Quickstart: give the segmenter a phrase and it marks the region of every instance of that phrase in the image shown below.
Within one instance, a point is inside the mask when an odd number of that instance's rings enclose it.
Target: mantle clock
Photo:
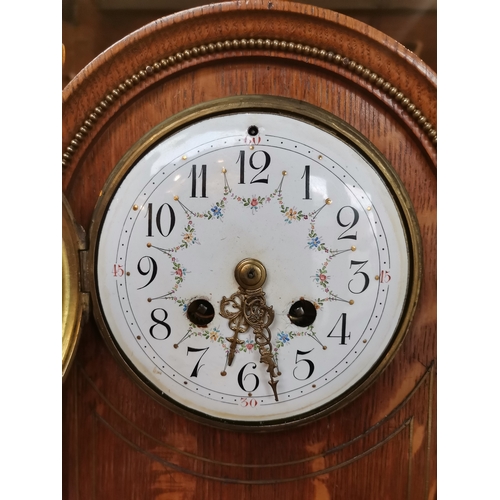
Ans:
[[[410,51],[373,28],[335,12],[297,3],[254,1],[212,4],[164,17],[127,36],[97,57],[63,89],[63,495],[64,499],[256,498],[432,499],[436,494],[436,74]]]

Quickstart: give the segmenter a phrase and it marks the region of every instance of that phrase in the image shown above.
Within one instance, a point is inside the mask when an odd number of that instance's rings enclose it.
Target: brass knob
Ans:
[[[256,259],[246,258],[237,264],[235,271],[235,278],[240,287],[246,290],[255,290],[262,287],[266,279],[267,275],[266,269],[262,263]]]

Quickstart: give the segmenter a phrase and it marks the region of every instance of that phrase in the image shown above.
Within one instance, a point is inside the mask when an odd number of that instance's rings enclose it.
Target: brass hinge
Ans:
[[[80,261],[80,286],[82,303],[83,311],[83,322],[86,323],[90,316],[90,312],[91,304],[90,300],[88,270],[88,249],[79,251]]]
[[[76,223],[74,225],[78,242],[78,251],[80,265],[79,282],[82,310],[82,324],[84,324],[88,321],[90,314],[90,300],[88,272],[88,244],[85,229]]]

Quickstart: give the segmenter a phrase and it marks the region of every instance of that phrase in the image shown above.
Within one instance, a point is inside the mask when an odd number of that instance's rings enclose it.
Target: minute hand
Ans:
[[[245,305],[244,310],[245,318],[248,323],[253,329],[256,343],[259,349],[260,357],[260,362],[264,363],[268,365],[267,371],[270,375],[270,381],[268,382],[271,386],[276,400],[278,402],[277,387],[278,380],[275,380],[277,367],[272,352],[271,333],[268,327],[274,321],[274,311],[272,306],[267,306],[265,299],[265,293],[260,289],[249,291],[244,303]]]

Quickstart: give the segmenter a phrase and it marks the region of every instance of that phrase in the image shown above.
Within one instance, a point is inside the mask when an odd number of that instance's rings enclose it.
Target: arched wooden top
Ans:
[[[64,154],[63,167],[72,162],[80,143],[99,129],[98,121],[104,124],[111,108],[117,100],[121,104],[151,84],[191,67],[211,61],[265,56],[316,65],[343,76],[377,95],[391,107],[400,108],[403,118],[422,132],[432,143],[436,144],[436,74],[416,56],[396,41],[377,30],[350,17],[328,10],[308,5],[277,1],[253,0],[249,2],[225,2],[196,8],[159,19],[132,33],[115,44],[95,59],[77,75],[63,91],[64,136],[63,141]]]

